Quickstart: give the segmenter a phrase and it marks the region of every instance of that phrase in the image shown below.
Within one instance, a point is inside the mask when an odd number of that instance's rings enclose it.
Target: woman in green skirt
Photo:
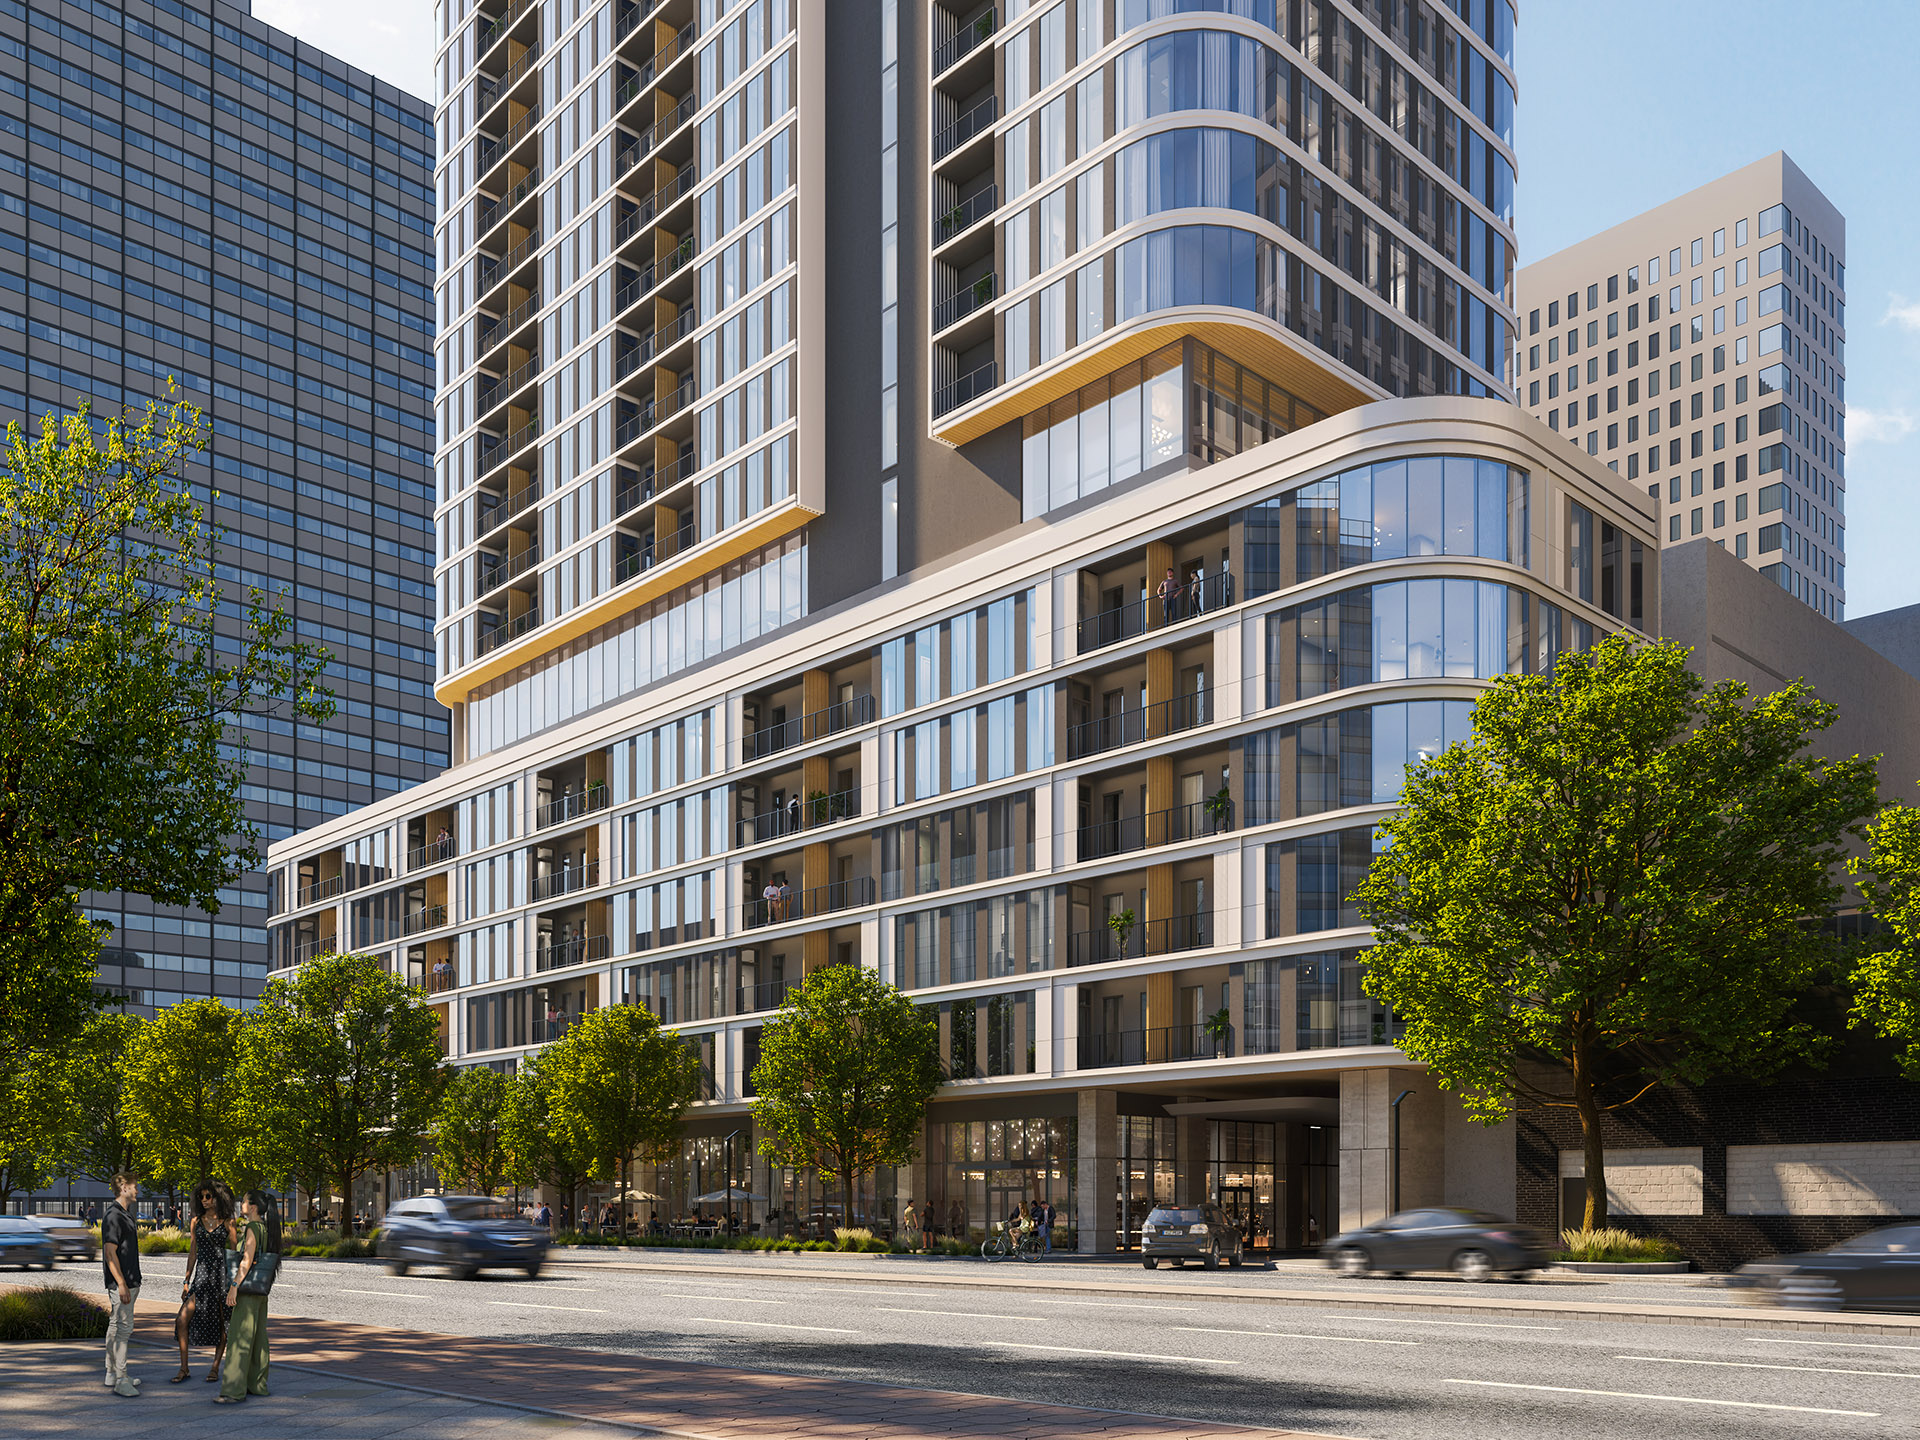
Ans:
[[[226,1298],[231,1314],[228,1324],[226,1353],[221,1373],[221,1389],[216,1403],[239,1403],[250,1395],[268,1396],[269,1346],[267,1332],[267,1296],[239,1294],[239,1285],[263,1253],[279,1253],[280,1229],[278,1214],[262,1191],[248,1191],[242,1203],[240,1261]]]

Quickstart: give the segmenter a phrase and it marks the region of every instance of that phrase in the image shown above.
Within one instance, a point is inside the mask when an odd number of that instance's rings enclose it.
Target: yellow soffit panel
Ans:
[[[1261,375],[1329,416],[1385,396],[1347,382],[1336,362],[1305,351],[1261,321],[1235,310],[1208,309],[1186,312],[1175,318],[1158,317],[1138,330],[1111,332],[1089,351],[1071,356],[1054,367],[1031,371],[1017,386],[992,392],[980,405],[957,410],[933,423],[931,432],[934,439],[957,447],[1030,414],[1125,365],[1188,335]]]
[[[722,535],[709,545],[683,553],[692,564],[679,564],[681,557],[647,570],[638,580],[627,582],[572,612],[557,623],[540,626],[435,685],[435,698],[448,707],[465,703],[477,688],[700,576],[705,575],[800,528],[820,513],[791,500]]]

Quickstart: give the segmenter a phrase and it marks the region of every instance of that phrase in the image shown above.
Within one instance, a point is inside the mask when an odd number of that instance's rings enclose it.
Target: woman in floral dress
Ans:
[[[176,1384],[190,1379],[189,1346],[215,1346],[216,1355],[205,1380],[217,1382],[226,1341],[229,1312],[226,1300],[225,1253],[237,1245],[232,1203],[223,1186],[204,1181],[195,1190],[193,1198],[194,1217],[190,1231],[192,1245],[182,1291],[182,1303],[176,1319],[176,1336],[180,1349],[180,1370],[170,1381]]]

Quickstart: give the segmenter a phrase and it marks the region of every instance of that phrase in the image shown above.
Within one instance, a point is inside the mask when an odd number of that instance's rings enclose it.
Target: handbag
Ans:
[[[237,1295],[267,1297],[276,1279],[281,1258],[278,1253],[258,1248],[252,1266],[237,1282]],[[236,1278],[243,1262],[243,1251],[229,1248],[225,1253],[226,1289],[236,1289]]]

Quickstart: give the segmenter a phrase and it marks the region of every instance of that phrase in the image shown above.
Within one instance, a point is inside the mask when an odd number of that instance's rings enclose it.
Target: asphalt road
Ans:
[[[1165,1297],[918,1286],[911,1268],[882,1286],[799,1269],[786,1276],[711,1275],[557,1262],[537,1279],[501,1274],[461,1283],[424,1271],[397,1278],[372,1265],[292,1261],[275,1290],[271,1308],[279,1313],[464,1334],[515,1335],[548,1344],[1191,1418],[1307,1429],[1379,1440],[1513,1440],[1517,1437],[1661,1436],[1737,1440],[1771,1436],[1910,1437],[1920,1430],[1920,1345],[1885,1336],[1828,1339],[1755,1325],[1738,1329],[1514,1313],[1510,1318],[1366,1314],[1340,1297],[1402,1284],[1435,1287],[1461,1282],[1328,1281],[1326,1304],[1287,1307],[1168,1291]],[[170,1304],[182,1272],[180,1257],[145,1257],[145,1303]],[[78,1288],[97,1287],[98,1266],[64,1265],[57,1274]],[[1190,1270],[1174,1273],[1182,1290],[1216,1277]],[[1258,1272],[1220,1272],[1221,1283],[1242,1283]],[[1712,1292],[1673,1287],[1695,1304]],[[1110,1276],[1153,1280],[1138,1268]]]

